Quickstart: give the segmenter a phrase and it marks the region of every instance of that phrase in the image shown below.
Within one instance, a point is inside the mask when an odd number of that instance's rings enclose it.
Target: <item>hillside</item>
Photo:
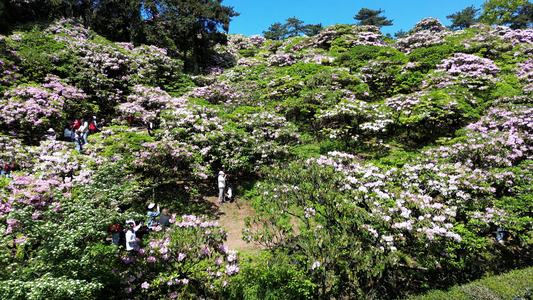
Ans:
[[[0,165],[11,167],[9,178],[0,178],[0,269],[0,296],[7,299],[163,299],[170,298],[219,299],[391,299],[439,289],[532,264],[533,227],[532,208],[533,130],[532,81],[533,31],[478,25],[459,31],[449,31],[436,19],[423,19],[401,39],[387,40],[375,26],[335,25],[312,37],[297,37],[276,41],[254,36],[230,35],[228,45],[217,45],[212,67],[203,75],[193,76],[183,73],[183,63],[159,47],[110,42],[69,19],[0,37]],[[171,226],[144,234],[130,254],[112,244],[109,227],[129,220],[146,221],[147,204],[154,202],[171,210]],[[106,121],[79,150],[74,143],[62,141],[63,132],[76,118],[93,119]],[[236,250],[223,245],[228,236],[216,220],[222,218],[225,225],[234,217],[248,246]],[[237,199],[222,209],[216,202],[218,171],[226,172]],[[58,134],[57,140],[42,138],[50,127]]]

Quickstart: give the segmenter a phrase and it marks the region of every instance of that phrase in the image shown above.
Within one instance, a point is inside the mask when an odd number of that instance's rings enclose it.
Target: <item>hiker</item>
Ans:
[[[156,217],[160,215],[160,208],[158,204],[156,212],[151,210],[155,207],[155,203],[150,203],[148,206],[147,216],[150,218],[147,223],[147,226],[149,230],[152,230],[152,226],[154,226],[157,224],[156,219]]]
[[[81,141],[82,145],[87,144],[88,142],[87,138],[89,130],[89,125],[87,121],[86,121],[82,118],[80,123],[82,124],[78,130],[81,137]]]
[[[102,118],[100,121],[100,122],[97,123],[97,128],[98,132],[101,132],[103,129],[105,125],[105,119]]]
[[[225,196],[226,180],[227,175],[222,171],[219,171],[218,182],[219,194],[218,201],[221,206],[224,203],[226,203],[225,198]]]
[[[82,140],[80,133],[79,134],[79,129],[76,129],[73,134],[72,136],[72,140],[75,144],[75,150],[79,152],[83,151],[82,150],[82,143],[81,138]]]
[[[167,207],[164,207],[162,211],[162,214],[158,221],[159,225],[161,226],[163,231],[169,226],[170,226],[170,218],[169,214],[168,209]]]
[[[72,142],[72,135],[73,133],[71,129],[71,126],[65,126],[64,131],[63,137],[65,142]]]
[[[98,123],[96,117],[97,116],[93,116],[93,117],[90,123],[89,124],[89,134],[91,134],[91,135],[98,132]]]
[[[131,254],[132,254],[134,249],[135,249],[137,242],[136,232],[138,231],[142,224],[142,222],[140,222],[137,226],[134,221],[135,220],[131,219],[127,221],[126,222],[126,226],[127,230],[126,233],[126,250]]]
[[[52,140],[56,140],[57,138],[57,136],[54,129],[53,128],[49,128],[47,131],[47,133],[43,136],[43,140],[49,141]]]

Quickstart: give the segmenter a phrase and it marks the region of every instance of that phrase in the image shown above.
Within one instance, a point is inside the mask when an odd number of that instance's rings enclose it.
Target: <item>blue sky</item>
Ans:
[[[445,17],[472,5],[479,9],[486,0],[377,0],[369,1],[347,0],[230,0],[224,0],[222,5],[233,6],[235,11],[240,12],[240,16],[234,18],[230,25],[229,34],[239,33],[248,36],[256,34],[260,34],[272,24],[278,22],[284,24],[286,19],[290,17],[295,17],[303,21],[307,24],[314,24],[321,23],[324,27],[336,24],[353,24],[357,22],[353,18],[362,7],[376,10],[380,9],[385,10],[384,16],[393,20],[393,25],[381,28],[384,34],[389,33],[393,34],[401,29],[405,31],[412,29],[417,22],[426,17],[438,18],[446,26],[452,23]]]

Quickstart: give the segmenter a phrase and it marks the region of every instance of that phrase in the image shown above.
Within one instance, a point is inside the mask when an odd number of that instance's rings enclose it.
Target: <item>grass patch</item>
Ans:
[[[439,299],[446,300],[453,300],[496,299],[494,300],[519,298],[528,299],[532,295],[533,289],[533,267],[512,271],[503,275],[493,276],[478,280],[466,285],[452,287],[447,291],[436,290],[425,294],[408,298],[410,300],[435,300]]]

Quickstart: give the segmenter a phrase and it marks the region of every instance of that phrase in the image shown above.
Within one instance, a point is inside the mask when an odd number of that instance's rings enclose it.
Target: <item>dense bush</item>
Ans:
[[[0,37],[0,166],[14,167],[9,178],[0,179],[0,263],[0,295],[13,299],[176,298],[289,299],[392,298],[449,286],[532,263],[529,255],[533,242],[531,176],[533,161],[531,31],[479,25],[451,33],[437,19],[424,19],[397,41],[386,41],[377,26],[331,25],[315,37],[295,37],[275,42],[256,36],[229,35],[229,45],[219,45],[206,74],[189,78],[181,73],[183,63],[156,47],[110,42],[69,19]],[[260,255],[240,255],[225,246],[226,232],[213,219],[213,210],[198,207],[203,197],[213,195],[219,169],[232,174],[236,190],[253,208],[243,232],[244,240],[261,245]],[[132,256],[111,243],[108,227],[128,220],[145,221],[145,204],[154,200],[176,212],[167,231],[156,230],[140,238]],[[61,129],[73,119],[96,115],[109,121],[78,153],[72,143],[38,140],[47,128]],[[491,287],[476,285],[469,296],[494,294]],[[132,205],[123,214],[118,211],[125,205]]]

